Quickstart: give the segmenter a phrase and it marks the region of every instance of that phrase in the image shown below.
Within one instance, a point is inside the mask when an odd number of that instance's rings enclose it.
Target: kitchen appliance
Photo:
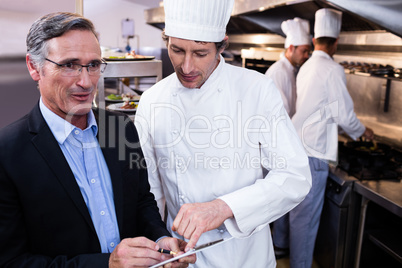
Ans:
[[[321,268],[353,267],[356,236],[358,218],[359,204],[360,206],[359,197],[353,192],[353,184],[357,179],[349,175],[338,167],[330,166],[330,172],[328,177],[323,210],[321,217],[319,230],[318,231],[314,255],[314,260],[318,263]]]
[[[360,180],[387,180],[400,181],[402,178],[402,152],[395,148],[383,143],[378,143],[359,141],[352,141],[344,142],[340,141],[338,144],[339,166],[350,175],[355,177]]]
[[[338,144],[338,160],[337,165],[331,165],[325,195],[325,200],[315,247],[314,258],[321,268],[338,267],[351,267],[355,266],[357,243],[362,197],[355,189],[357,182],[382,182],[386,181],[399,183],[402,178],[402,149],[383,142],[351,141],[341,135]],[[390,216],[384,216],[383,207],[371,213],[371,219],[369,225],[375,223],[375,231],[383,233],[390,225]],[[372,233],[363,245],[365,266],[370,261],[370,257],[378,248],[367,242],[368,239],[378,244]],[[390,261],[386,255],[382,254],[384,265]],[[392,243],[399,243],[390,236],[386,242]],[[368,226],[366,229],[371,232],[373,228]],[[401,233],[393,233],[396,235]]]

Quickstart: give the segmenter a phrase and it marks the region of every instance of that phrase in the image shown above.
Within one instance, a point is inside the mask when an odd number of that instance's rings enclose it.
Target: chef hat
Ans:
[[[315,14],[315,26],[314,30],[315,34],[314,37],[316,38],[323,37],[327,37],[338,38],[341,29],[342,17],[342,12],[332,9],[326,8],[325,8],[318,10]]]
[[[226,32],[226,27],[231,15],[234,2],[234,0],[164,0],[165,20],[165,34],[168,36],[184,39],[209,42],[219,42],[224,39]]]
[[[281,28],[284,33],[285,33],[286,37],[285,44],[285,48],[287,48],[291,45],[295,46],[304,45],[309,45],[311,42],[311,38],[309,32],[309,22],[306,20],[296,17],[297,18],[287,20],[283,22],[282,21]]]

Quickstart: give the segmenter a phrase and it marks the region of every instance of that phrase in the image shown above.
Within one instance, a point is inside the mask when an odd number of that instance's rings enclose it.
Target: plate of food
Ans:
[[[130,93],[124,93],[122,94],[109,94],[109,95],[105,97],[105,100],[109,102],[115,102],[132,101],[139,101],[140,97],[139,95],[135,95]]]
[[[138,104],[138,101],[126,101],[124,102],[112,104],[107,106],[107,109],[115,111],[126,112],[135,112],[137,108]]]

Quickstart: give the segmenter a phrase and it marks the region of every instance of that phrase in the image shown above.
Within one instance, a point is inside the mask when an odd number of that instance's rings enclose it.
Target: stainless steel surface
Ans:
[[[369,202],[373,202],[394,214],[402,218],[402,182],[382,181],[357,181],[354,186],[354,191],[361,195],[362,195],[362,199],[360,216],[360,220],[358,230],[357,246],[356,251],[355,264],[354,268],[359,268],[360,266],[361,254],[365,230],[366,218],[366,213]]]
[[[349,267],[353,266],[354,258],[355,233],[356,229],[355,226],[358,207],[357,195],[353,191],[353,185],[356,179],[337,167],[330,165],[330,172],[327,182],[327,186],[325,194],[325,199],[315,246],[314,258],[321,268],[328,268],[334,267],[336,268]]]
[[[361,251],[363,242],[364,229],[363,226],[365,225],[367,208],[369,200],[367,198],[363,197],[361,203],[361,208],[359,224],[358,235],[356,249],[355,263],[354,266],[355,268],[359,268],[360,266]]]
[[[398,0],[297,0],[235,0],[232,15],[227,27],[227,32],[230,38],[231,45],[228,49],[239,50],[243,48],[268,46],[273,47],[283,47],[283,41],[278,42],[278,38],[285,36],[280,27],[282,21],[296,17],[304,18],[310,22],[310,33],[314,33],[315,12],[321,8],[330,7],[343,11],[341,35],[338,44],[338,51],[359,51],[402,52],[402,39],[397,36],[402,36],[402,24],[394,22],[399,21],[402,10],[402,1]],[[157,7],[145,11],[145,19],[147,23],[160,29],[164,29],[164,7]]]
[[[145,21],[149,24],[156,26],[158,28],[163,29],[164,27],[164,22],[165,18],[164,9],[163,7],[158,7],[154,8],[148,9],[144,11],[144,15]],[[160,25],[160,27],[157,26]]]
[[[268,9],[271,9],[276,8],[282,6],[287,6],[300,3],[315,2],[312,0],[255,0],[251,1],[247,0],[235,0],[235,3],[233,9],[232,15],[238,15],[247,13],[251,13],[259,11],[264,11]]]
[[[283,48],[284,46],[285,38],[279,35],[275,34],[240,34],[242,35],[236,34],[234,34],[229,37],[230,46],[232,46],[232,44],[243,44],[248,47],[258,46],[262,47],[266,47],[268,45],[271,47],[276,47]]]
[[[402,25],[394,22],[399,19],[402,9],[402,2],[399,0],[390,0],[386,1],[380,0],[294,0],[256,0],[252,1],[242,0],[235,1],[233,16],[244,16],[259,25],[263,25],[271,31],[276,33],[281,34],[280,23],[273,23],[273,21],[281,21],[298,16],[308,20],[313,25],[315,11],[320,8],[327,7],[336,8],[344,12],[342,27],[342,31],[365,31],[386,30],[400,36],[402,35]]]
[[[377,137],[378,141],[385,140],[395,146],[402,148],[402,106],[400,105],[402,102],[402,80],[393,80],[390,84],[390,95],[388,99],[388,111],[384,111],[386,100],[387,79],[384,78],[361,76],[353,74],[346,74],[347,86],[354,103],[354,109],[356,114],[363,124],[373,129]]]
[[[402,24],[395,22],[400,19],[402,12],[402,1],[398,0],[334,0],[327,1],[330,2],[350,12],[350,13],[357,14],[362,20],[366,20],[376,24],[388,31],[389,31],[399,36],[402,36]]]
[[[100,108],[104,109],[105,107],[104,78],[115,78],[138,77],[155,77],[155,82],[161,81],[162,77],[162,60],[148,60],[146,61],[109,61],[107,67],[105,71],[100,78],[98,84],[98,91],[96,103]]]
[[[375,203],[386,209],[396,215],[402,218],[402,182],[384,181],[357,181],[355,184],[354,190],[358,193]]]

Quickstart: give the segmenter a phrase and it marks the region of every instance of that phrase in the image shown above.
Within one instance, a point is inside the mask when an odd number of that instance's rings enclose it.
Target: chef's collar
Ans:
[[[329,59],[333,59],[329,54],[324,51],[320,50],[314,50],[312,54],[312,56],[320,56],[325,57]]]
[[[286,56],[281,57],[283,58],[285,63],[288,68],[294,70],[296,69],[295,66],[292,65],[292,64]]]
[[[206,88],[213,87],[211,86],[218,87],[218,83],[222,80],[220,78],[224,77],[222,75],[222,73],[223,67],[225,63],[225,61],[222,55],[219,55],[220,59],[218,66],[215,69],[210,75],[209,77],[201,87],[201,89],[205,87]]]
[[[39,107],[42,114],[46,122],[58,143],[63,144],[72,131],[78,128],[69,122],[57,115],[48,108],[44,104],[41,96],[39,103]],[[93,132],[94,136],[96,136],[98,131],[98,127],[92,110],[90,110],[88,114],[87,123],[88,127],[85,129],[91,128]]]

